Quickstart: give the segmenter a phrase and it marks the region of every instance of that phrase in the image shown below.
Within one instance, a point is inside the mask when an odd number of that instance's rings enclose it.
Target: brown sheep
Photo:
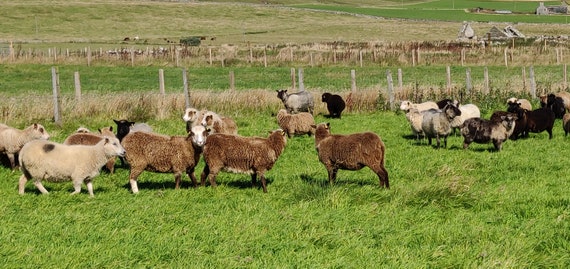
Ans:
[[[379,178],[380,185],[389,188],[389,180],[388,173],[384,166],[385,156],[385,146],[382,140],[377,134],[370,132],[356,133],[348,135],[334,135],[330,133],[329,123],[321,123],[316,126],[315,144],[319,159],[326,167],[330,185],[335,182],[338,169],[349,170],[359,170],[366,166],[375,172]]]
[[[164,173],[174,173],[176,189],[180,188],[182,172],[186,172],[191,179],[195,188],[197,186],[197,182],[194,172],[195,167],[199,161],[208,131],[204,126],[194,126],[187,136],[168,136],[145,132],[132,132],[125,136],[122,143],[126,151],[125,157],[130,166],[129,182],[133,193],[138,193],[137,177],[144,171]]]
[[[562,120],[563,128],[566,137],[570,131],[570,113],[565,113]]]
[[[213,134],[209,136],[204,147],[204,158],[206,165],[201,175],[201,185],[205,186],[205,179],[207,178],[212,186],[216,187],[216,177],[219,172],[223,170],[238,173],[247,173],[251,174],[252,185],[256,185],[257,176],[259,176],[262,183],[263,192],[267,193],[265,173],[271,169],[283,151],[287,143],[287,139],[283,130],[279,129],[271,132],[268,138],[252,137],[244,137],[235,135],[221,134]]]
[[[313,115],[307,112],[302,112],[295,114],[289,114],[286,109],[280,109],[277,115],[277,121],[280,128],[283,129],[290,139],[294,135],[299,135],[308,134],[309,136],[313,135],[315,131],[313,127],[311,127],[315,125]]]

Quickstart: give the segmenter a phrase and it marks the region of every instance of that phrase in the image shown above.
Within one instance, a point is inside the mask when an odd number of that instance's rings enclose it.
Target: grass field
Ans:
[[[340,171],[335,185],[328,185],[326,170],[317,158],[313,137],[302,136],[289,139],[284,152],[268,175],[268,194],[251,185],[249,175],[220,173],[217,188],[207,187],[192,188],[186,176],[181,189],[175,191],[173,175],[144,172],[139,178],[140,194],[132,195],[128,181],[128,169],[118,163],[114,175],[104,171],[94,181],[95,198],[89,198],[85,186],[81,194],[71,196],[72,183],[44,183],[50,194],[42,196],[32,183],[28,183],[25,196],[18,195],[17,184],[21,172],[7,169],[5,155],[0,157],[0,262],[2,268],[443,268],[568,268],[570,264],[570,184],[567,179],[568,138],[564,134],[560,119],[555,122],[553,140],[545,133],[531,134],[529,138],[504,143],[502,152],[493,151],[492,145],[473,144],[463,151],[461,135],[450,136],[447,149],[437,149],[410,137],[410,127],[402,112],[386,110],[386,70],[395,75],[399,65],[386,62],[360,68],[348,65],[303,66],[305,87],[317,97],[325,90],[347,95],[350,91],[350,69],[356,69],[358,92],[354,94],[354,110],[344,112],[342,119],[325,119],[326,106],[317,99],[316,122],[330,121],[332,133],[345,134],[370,130],[380,135],[386,145],[386,165],[390,178],[390,190],[379,188],[379,179],[367,168],[357,171]],[[215,37],[204,46],[228,44],[298,44],[339,41],[360,42],[415,42],[455,39],[462,20],[462,9],[474,6],[522,11],[538,4],[534,1],[430,1],[370,0],[342,1],[284,0],[261,5],[259,1],[204,1],[188,2],[99,0],[47,1],[34,0],[18,1],[0,0],[0,52],[13,40],[22,51],[36,49],[166,45],[188,35]],[[158,134],[184,135],[181,69],[160,61],[138,64],[104,62],[68,64],[46,59],[41,63],[0,63],[0,114],[2,122],[21,129],[36,121],[45,125],[53,141],[61,142],[79,126],[95,129],[114,125],[112,119],[126,118],[151,125]],[[244,64],[228,67],[213,66],[189,68],[192,104],[232,117],[238,123],[240,136],[264,136],[277,126],[274,114],[282,105],[275,96],[275,89],[291,87],[290,67],[287,63],[266,68]],[[530,48],[515,66],[503,67],[501,49],[494,61],[451,65],[454,99],[464,90],[465,69],[470,68],[476,90],[462,99],[479,105],[485,119],[495,110],[504,110],[504,99],[514,96],[529,98],[520,80],[522,67],[534,65],[538,93],[562,90],[562,65],[554,64],[552,58],[541,62],[543,48]],[[431,65],[427,63],[418,67],[403,66],[405,92],[397,97],[431,101],[445,97],[445,64]],[[527,16],[519,21],[555,20],[557,24],[519,23],[516,28],[529,35],[567,35],[566,16],[541,17]],[[62,125],[53,123],[51,66],[59,69],[62,98]],[[74,100],[73,74],[79,71],[84,95],[81,102]],[[491,93],[480,93],[484,66],[490,70]],[[164,68],[167,95],[158,95],[157,72]],[[236,91],[229,91],[228,71],[236,74]],[[473,23],[475,31],[486,31],[495,23]],[[374,16],[399,17],[404,12],[413,20],[379,19]],[[122,43],[123,38],[141,35],[141,42]],[[476,16],[485,20],[503,21],[504,16]],[[453,22],[431,21],[448,16]],[[199,175],[204,165],[202,160],[196,170]]]
[[[370,130],[379,134],[387,145],[386,166],[390,174],[391,190],[378,188],[378,179],[368,168],[355,172],[341,171],[334,186],[328,186],[325,169],[317,160],[313,139],[306,136],[290,139],[285,151],[268,175],[269,183],[267,195],[257,188],[251,188],[249,176],[223,173],[218,177],[219,188],[190,188],[187,177],[181,190],[174,190],[173,175],[144,172],[139,179],[140,194],[130,194],[127,180],[128,170],[118,167],[112,176],[104,172],[94,182],[96,198],[90,199],[84,189],[80,195],[70,196],[71,183],[45,184],[51,195],[42,195],[29,183],[23,198],[17,194],[16,183],[20,173],[0,168],[0,212],[3,222],[0,231],[2,262],[5,268],[52,267],[201,267],[311,267],[326,268],[341,267],[358,268],[374,266],[389,268],[400,267],[490,267],[509,268],[532,267],[566,267],[570,264],[569,247],[569,202],[564,158],[569,152],[560,122],[556,123],[553,140],[548,140],[546,133],[534,134],[528,139],[506,142],[502,152],[494,152],[491,145],[471,145],[468,150],[461,150],[461,136],[451,136],[448,149],[437,149],[409,138],[409,127],[403,115],[390,112],[347,114],[342,119],[330,121],[333,133],[349,133]],[[265,136],[265,131],[276,128],[273,116],[260,112],[236,116],[241,134]],[[178,118],[149,121],[156,129],[168,134],[181,134],[184,127]],[[67,132],[54,132],[53,140],[62,141]],[[56,126],[46,123],[47,130],[57,130]],[[321,116],[317,116],[318,123],[326,120]]]

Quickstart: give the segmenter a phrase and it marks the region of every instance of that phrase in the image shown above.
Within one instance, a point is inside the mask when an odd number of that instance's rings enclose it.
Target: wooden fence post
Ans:
[[[267,46],[268,45],[264,46],[264,67],[267,67]]]
[[[212,57],[212,49],[210,46],[209,51],[209,65],[212,65],[213,62]]]
[[[522,70],[522,80],[523,86],[522,84],[523,90],[524,91],[526,91],[526,69],[523,65]]]
[[[508,48],[505,48],[504,51],[504,59],[505,67],[509,68],[508,67],[508,55],[507,57]]]
[[[87,66],[91,66],[91,51],[90,47],[87,47],[86,51],[87,55]]]
[[[292,84],[292,90],[295,90],[296,88],[296,81],[295,68],[291,68],[290,72],[290,76]]]
[[[230,70],[229,74],[230,90],[230,91],[234,91],[235,89],[235,75],[233,70]]]
[[[301,92],[305,90],[304,85],[303,68],[298,68],[298,76],[299,84],[298,82],[299,86],[299,92]]]
[[[163,69],[159,69],[159,90],[162,95],[166,94],[165,93],[165,89],[164,76],[164,71]]]
[[[536,85],[534,71],[533,66],[530,66],[529,70],[530,80],[530,93],[533,98],[536,98]]]
[[[356,92],[356,73],[354,69],[352,69],[351,72],[351,92]]]
[[[393,110],[394,108],[394,97],[393,86],[393,82],[392,75],[390,70],[387,70],[386,72],[388,88],[386,89],[388,90],[389,102],[390,110]]]
[[[189,86],[187,70],[186,68],[183,68],[182,72],[183,84],[183,92],[185,100],[185,108],[189,108],[192,107],[191,101],[190,98]]]
[[[565,91],[567,88],[567,66],[565,63],[563,66],[563,87]]]
[[[363,53],[360,49],[359,53],[359,57],[360,67],[363,67]]]
[[[470,68],[467,68],[466,71],[466,94],[469,94],[472,89],[471,75],[471,71]]]
[[[81,90],[80,76],[78,71],[77,71],[75,72],[74,73],[74,78],[75,92],[75,96],[76,102],[80,102],[82,97]]]
[[[485,66],[484,69],[484,92],[485,94],[489,94],[490,90],[489,86],[489,75],[487,66]]]
[[[402,92],[403,90],[403,75],[402,70],[400,67],[398,70],[398,81],[399,91]]]
[[[51,72],[52,70],[52,86],[53,90],[54,106],[54,121],[56,125],[60,126],[62,125],[60,112],[61,110],[60,96],[59,81],[59,76],[58,71],[56,67],[52,67]]]
[[[447,94],[450,95],[451,93],[451,87],[452,89],[451,80],[451,75],[450,66],[447,66],[446,69],[447,88]]]

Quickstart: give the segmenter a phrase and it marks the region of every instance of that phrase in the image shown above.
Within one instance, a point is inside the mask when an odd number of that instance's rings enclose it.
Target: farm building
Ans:
[[[525,37],[524,34],[523,34],[512,26],[508,25],[510,26],[507,26],[502,30],[495,26],[492,27],[485,35],[486,38],[492,40],[501,40],[513,38],[521,38]]]
[[[539,15],[560,14],[568,14],[568,4],[564,1],[563,0],[561,5],[545,6],[543,2],[540,2],[539,5],[536,10],[536,14]]]

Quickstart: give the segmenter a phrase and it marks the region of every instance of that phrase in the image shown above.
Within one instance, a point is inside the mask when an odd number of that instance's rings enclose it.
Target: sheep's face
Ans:
[[[198,147],[201,148],[203,147],[206,141],[207,136],[209,132],[209,129],[203,126],[199,125],[192,127],[191,132],[190,130],[189,136],[191,139],[193,144]]]
[[[198,112],[196,109],[192,108],[187,108],[183,116],[183,120],[187,122],[192,122],[196,120],[197,118]]]
[[[315,136],[318,137],[322,137],[326,136],[330,134],[330,123],[321,123],[315,126]]]
[[[41,124],[34,124],[33,127],[34,133],[34,137],[37,139],[49,140],[50,137],[48,133],[45,129]]]
[[[410,101],[402,101],[400,106],[400,110],[406,111],[410,109],[411,103],[410,105]]]
[[[287,90],[278,90],[277,93],[277,97],[284,102],[286,101],[288,97],[287,92]]]
[[[103,140],[105,152],[107,156],[115,156],[124,157],[126,152],[126,151],[116,137],[111,137],[105,136]]]
[[[322,102],[326,102],[330,99],[328,98],[332,95],[329,93],[323,93],[322,96]]]
[[[449,119],[452,119],[456,117],[461,115],[461,111],[455,106],[453,104],[449,104],[444,108],[444,112]]]
[[[205,127],[212,126],[213,124],[213,115],[211,114],[206,114],[203,119],[201,123],[201,125]]]

